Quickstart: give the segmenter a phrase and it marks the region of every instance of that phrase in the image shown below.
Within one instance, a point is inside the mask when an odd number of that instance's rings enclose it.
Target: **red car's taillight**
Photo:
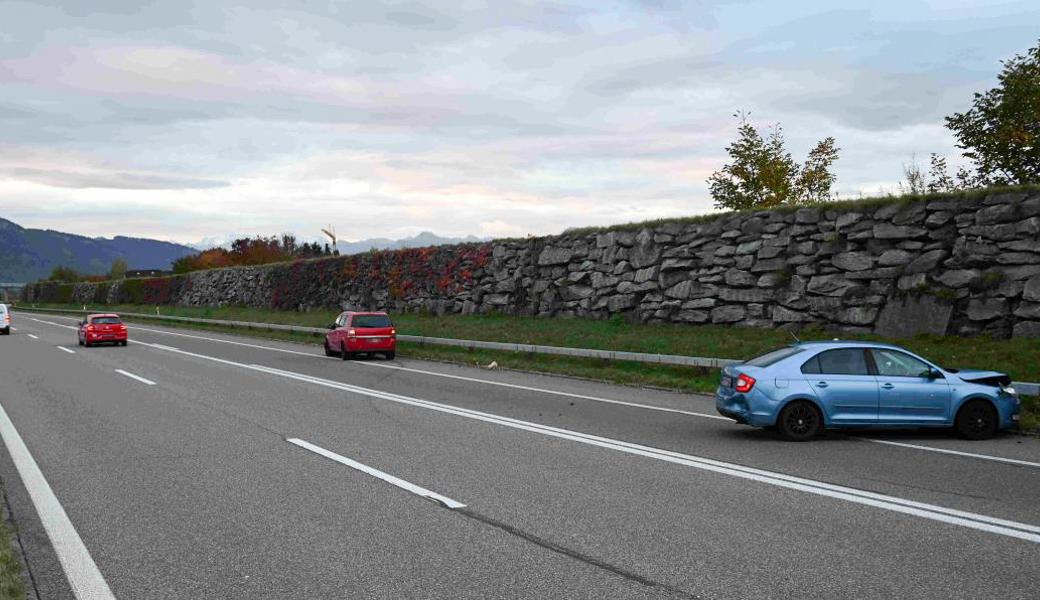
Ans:
[[[750,392],[757,381],[753,378],[742,373],[737,379],[736,384],[734,388],[737,392],[744,393]]]

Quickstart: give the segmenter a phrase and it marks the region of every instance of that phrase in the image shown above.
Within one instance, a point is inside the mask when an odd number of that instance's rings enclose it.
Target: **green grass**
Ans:
[[[0,600],[24,600],[26,596],[24,584],[22,578],[22,563],[19,555],[15,552],[12,539],[14,531],[6,522],[0,521]]]
[[[400,314],[393,317],[401,334],[693,356],[746,359],[794,341],[789,333],[777,330],[723,326],[655,325],[631,323],[624,320],[550,319],[504,315],[458,315]],[[650,364],[493,351],[401,343],[399,351],[402,356],[475,364],[497,361],[501,367],[598,379],[625,384],[640,384],[692,392],[711,392],[717,384],[717,374],[714,370]],[[875,335],[841,334],[842,338],[896,343],[948,367],[993,369],[1009,373],[1015,381],[1040,381],[1040,345],[1035,340],[923,335],[906,339],[893,339]],[[163,306],[158,309],[164,315],[324,327],[335,319],[337,311],[325,310],[299,312],[237,307],[203,308]],[[1040,428],[1040,400],[1025,399],[1022,429]],[[250,335],[317,343],[317,337],[280,332],[250,331]],[[88,306],[87,309],[155,314],[155,306]],[[834,334],[812,329],[798,333],[802,340],[832,339]],[[39,304],[41,308],[83,308],[79,306]]]

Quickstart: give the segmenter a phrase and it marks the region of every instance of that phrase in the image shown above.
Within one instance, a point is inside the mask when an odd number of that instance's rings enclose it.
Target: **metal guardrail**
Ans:
[[[516,352],[593,358],[695,367],[718,368],[742,361],[730,359],[602,350],[527,344],[481,341],[398,334],[398,340],[413,343]],[[269,323],[208,319],[139,313],[118,313],[125,317],[184,322],[253,330],[279,331],[317,335],[325,334],[329,329]],[[1040,395],[1040,383],[1024,382],[1013,382],[1013,386],[1022,394],[1033,396]],[[17,306],[12,309],[51,313],[87,314],[95,311],[41,308]]]

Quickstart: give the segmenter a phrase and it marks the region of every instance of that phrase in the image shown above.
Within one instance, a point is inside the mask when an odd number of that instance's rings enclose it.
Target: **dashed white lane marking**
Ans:
[[[134,374],[121,369],[115,369],[115,373],[116,372],[127,377],[149,385],[156,385],[156,383],[152,381]]]
[[[547,389],[524,386],[508,383],[410,368],[376,363],[350,363],[365,366],[400,370],[407,372],[468,381],[495,386],[524,389],[552,395],[577,398],[600,402],[625,405],[644,409],[683,414],[697,417],[731,421],[732,419],[717,415],[628,402]],[[921,445],[907,444],[864,438],[879,443],[916,450],[935,452],[948,455],[987,460],[1024,466],[1033,466],[1037,464],[998,456],[950,451],[945,449]],[[176,336],[247,347],[295,355],[324,358],[313,353],[209,337],[137,327],[133,329],[154,333]],[[37,319],[29,318],[34,321],[71,329],[76,329],[70,326]],[[170,348],[157,344],[151,345],[162,348]],[[58,316],[55,318],[70,318]]]
[[[1000,462],[1037,468],[1040,468],[1040,463],[1016,459],[973,453],[959,451],[950,449],[933,447],[871,438],[858,438],[866,441],[875,443],[934,452]]]
[[[31,334],[27,334],[29,338],[35,339],[38,340],[39,338],[35,335]]]
[[[60,350],[66,352],[66,353],[75,354],[75,351],[69,349],[62,346],[55,346]]]
[[[0,405],[0,433],[40,518],[41,523],[52,545],[77,600],[114,600],[114,596],[72,523],[3,407]]]
[[[300,447],[382,480],[395,486],[422,497],[431,499],[450,509],[464,508],[466,505],[452,499],[369,466],[297,438],[289,438],[285,441]]]

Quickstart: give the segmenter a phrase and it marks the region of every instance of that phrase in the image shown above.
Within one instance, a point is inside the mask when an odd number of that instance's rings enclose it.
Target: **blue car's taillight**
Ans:
[[[737,379],[734,389],[740,393],[748,393],[754,386],[757,380],[745,374],[740,374]]]

